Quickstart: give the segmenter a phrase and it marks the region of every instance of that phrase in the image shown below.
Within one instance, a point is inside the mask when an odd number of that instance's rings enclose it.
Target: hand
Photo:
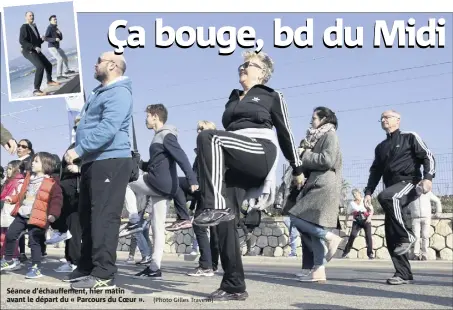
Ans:
[[[67,167],[70,172],[75,173],[79,173],[79,167],[77,165],[71,164],[73,165],[68,165]]]
[[[5,150],[11,155],[15,153],[17,148],[17,144],[15,140],[14,139],[10,139],[4,146]]]
[[[193,193],[197,191],[199,187],[198,185],[191,185],[191,192]]]
[[[12,200],[13,199],[9,196],[6,196],[4,199],[5,202],[9,204],[11,204]]]
[[[371,219],[372,218],[368,217],[365,222],[367,223],[371,223]]]
[[[45,36],[41,36],[41,38],[44,42],[46,39],[46,37]]]
[[[37,47],[36,46],[35,50],[37,53],[41,53],[41,48]]]
[[[58,38],[56,38],[56,42],[59,42],[61,40]]]
[[[431,191],[432,189],[432,181],[428,180],[425,180],[427,179],[421,181],[417,184],[423,188],[423,194],[425,194]]]
[[[371,195],[366,195],[364,198],[364,203],[365,207],[369,208],[371,205]]]
[[[301,147],[299,147],[298,150],[298,155],[301,156],[304,151],[305,151],[305,149]]]
[[[48,221],[51,223],[55,222],[56,219],[55,218],[53,215],[49,215],[48,217]]]
[[[303,173],[302,173],[298,175],[293,175],[293,177],[292,184],[297,187],[298,190],[300,190],[304,184],[305,182],[305,178]]]
[[[71,165],[72,163],[73,165],[73,161],[80,157],[79,156],[75,151],[74,149],[70,149],[65,153],[64,158],[67,163]]]

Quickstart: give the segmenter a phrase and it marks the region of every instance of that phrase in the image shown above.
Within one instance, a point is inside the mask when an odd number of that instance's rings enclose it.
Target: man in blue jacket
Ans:
[[[48,18],[50,23],[46,31],[45,35],[45,39],[48,43],[48,49],[51,54],[57,61],[56,72],[57,70],[57,80],[64,80],[68,78],[63,75],[63,66],[65,69],[64,75],[65,73],[66,75],[75,73],[75,71],[69,69],[68,62],[68,58],[65,53],[63,49],[61,49],[60,44],[63,39],[63,35],[59,28],[58,29],[57,19],[56,15],[52,15]]]
[[[151,214],[151,222],[153,242],[154,246],[152,256],[152,261],[149,267],[136,275],[139,278],[161,278],[161,272],[160,267],[165,244],[165,226],[167,210],[170,200],[173,199],[178,201],[180,206],[185,206],[185,198],[184,194],[179,186],[176,163],[178,164],[186,176],[192,193],[198,189],[198,182],[187,156],[177,141],[177,131],[175,127],[170,125],[165,124],[168,117],[168,112],[164,105],[160,104],[150,105],[146,108],[147,115],[146,123],[148,129],[152,129],[156,132],[149,149],[150,159],[147,163],[142,163],[142,170],[147,171],[138,180],[129,184],[130,188],[138,195],[145,195],[150,196],[147,207],[148,212]],[[188,228],[192,226],[187,210],[185,209],[186,218],[181,219],[178,223],[178,229]]]
[[[71,164],[76,159],[80,157],[82,162],[80,181],[79,206],[79,215],[82,231],[82,245],[80,261],[76,269],[66,277],[63,281],[72,282],[71,289],[110,289],[115,287],[114,276],[117,271],[116,262],[116,254],[121,216],[126,190],[132,171],[131,149],[129,133],[133,108],[131,84],[131,80],[123,75],[126,69],[126,63],[123,56],[116,55],[112,52],[107,52],[100,56],[95,67],[95,77],[101,84],[93,90],[81,112],[81,119],[76,131],[75,148],[68,150],[65,155],[66,163]]]

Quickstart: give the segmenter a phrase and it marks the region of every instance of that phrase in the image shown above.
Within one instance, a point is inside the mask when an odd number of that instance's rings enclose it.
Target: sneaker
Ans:
[[[16,268],[20,265],[20,261],[19,263],[18,261],[13,259],[8,261],[4,259],[2,259],[0,263],[0,271],[14,270]]]
[[[26,279],[34,279],[39,278],[43,276],[39,267],[36,264],[29,268],[29,270],[25,276]]]
[[[313,271],[313,269],[302,269],[300,272],[296,273],[295,274],[296,277],[300,278],[309,276]]]
[[[72,236],[70,232],[68,231],[65,233],[61,233],[57,231],[58,232],[54,232],[50,239],[46,240],[45,243],[50,245],[51,244],[59,243],[69,239],[73,237]]]
[[[67,77],[65,76],[58,76],[57,79],[57,81],[65,81],[70,78]]]
[[[134,263],[137,265],[146,265],[151,263],[152,259],[152,257],[150,256],[145,256],[147,257],[143,257],[141,261]]]
[[[229,293],[224,291],[220,289],[219,289],[209,295],[209,298],[213,301],[221,301],[238,300],[242,301],[246,300],[249,296],[247,292],[246,291],[241,293]]]
[[[426,255],[422,254],[420,257],[420,260],[423,261],[427,261],[428,259]]]
[[[297,254],[295,253],[291,253],[287,256],[290,257],[297,257]]]
[[[66,74],[69,75],[67,74],[72,74],[77,73],[73,70],[68,70],[64,73]]]
[[[189,254],[189,255],[196,256],[199,254],[197,249],[192,249],[192,250]]]
[[[47,82],[47,85],[50,86],[58,86],[61,84],[58,82],[54,81],[51,81]]]
[[[77,282],[72,283],[70,287],[75,290],[104,290],[117,288],[114,282],[114,279],[101,279],[90,275],[84,279]]]
[[[48,94],[40,90],[34,90],[33,93],[34,96],[45,96]]]
[[[133,256],[129,256],[127,260],[124,262],[129,265],[129,264],[133,265],[136,264],[135,258]]]
[[[233,220],[236,217],[234,213],[228,208],[223,210],[215,209],[207,209],[203,210],[201,214],[197,216],[194,220],[194,224],[195,224],[202,227],[215,226],[219,224],[220,222]]]
[[[119,238],[125,237],[136,233],[139,232],[143,231],[144,228],[142,224],[144,224],[139,222],[135,223],[128,222],[125,227],[121,230],[119,234]]]
[[[402,243],[397,246],[394,251],[395,255],[403,255],[410,251],[411,247],[413,246],[415,242],[411,242],[407,243]]]
[[[175,221],[174,223],[167,227],[166,228],[167,231],[176,231],[186,229],[188,229],[192,227],[192,221],[190,220],[177,220],[179,221]]]
[[[368,258],[371,260],[373,260],[375,258],[374,254],[370,254],[369,256],[368,254]]]
[[[152,269],[148,266],[142,271],[134,275],[133,277],[137,279],[150,279],[154,278],[157,279],[161,279],[162,277],[162,273],[160,269],[155,271],[151,270]]]
[[[74,269],[70,274],[66,275],[63,279],[64,282],[70,282],[70,283],[83,280],[89,277],[90,275],[82,272],[77,269]]]
[[[300,282],[312,282],[325,283],[326,281],[325,267],[323,266],[314,266],[314,267],[311,271],[307,276],[301,277],[297,280]]]
[[[413,283],[413,280],[405,280],[398,276],[393,276],[395,277],[390,278],[387,280],[387,284],[392,285],[396,285],[409,284]]]
[[[19,261],[22,263],[26,262],[28,259],[25,253],[21,253],[19,257]]]
[[[217,266],[213,266],[212,270],[213,270],[214,273],[217,273],[218,269]]]
[[[198,267],[193,270],[195,271],[189,272],[186,274],[189,276],[199,277],[202,276],[209,277],[214,276],[214,273],[212,269],[204,269],[200,267]]]
[[[60,266],[58,268],[54,269],[55,272],[64,273],[69,273],[73,272],[76,268],[76,266],[70,263],[66,263],[68,262],[64,263]]]

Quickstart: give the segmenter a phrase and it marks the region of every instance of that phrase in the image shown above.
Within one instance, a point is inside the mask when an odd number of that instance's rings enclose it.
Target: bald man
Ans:
[[[412,231],[406,226],[402,217],[403,209],[419,197],[420,193],[429,193],[432,188],[432,180],[435,176],[435,160],[431,152],[417,133],[400,131],[400,114],[392,110],[382,112],[380,121],[382,129],[387,133],[387,138],[375,147],[375,157],[370,172],[368,183],[365,189],[365,205],[371,205],[371,197],[382,176],[385,188],[378,196],[378,200],[385,213],[385,231],[387,247],[396,271],[393,277],[387,280],[388,284],[394,285],[407,284],[413,282],[413,277],[408,257],[408,253],[416,240]],[[423,175],[420,169],[423,165]]]
[[[41,46],[44,41],[45,37],[40,35],[39,31],[34,21],[34,13],[29,11],[25,15],[25,22],[20,29],[19,40],[22,50],[22,55],[36,67],[34,82],[34,87],[33,96],[43,96],[47,94],[40,90],[43,78],[44,72],[46,70],[47,82],[47,86],[55,86],[60,84],[52,80],[52,65],[41,50]]]
[[[86,100],[76,132],[75,147],[67,151],[65,155],[66,163],[71,164],[76,158],[81,158],[82,163],[80,181],[79,204],[79,215],[82,232],[82,243],[81,256],[76,269],[63,280],[72,283],[72,289],[110,289],[115,287],[114,278],[117,271],[116,262],[116,254],[121,216],[127,187],[132,171],[131,149],[129,133],[133,108],[131,82],[129,78],[124,76],[126,68],[126,62],[123,56],[116,55],[112,52],[106,52],[99,57],[95,66],[95,72],[94,76],[100,83]]]

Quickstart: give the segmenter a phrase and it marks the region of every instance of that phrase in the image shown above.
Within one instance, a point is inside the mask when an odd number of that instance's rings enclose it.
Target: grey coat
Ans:
[[[309,171],[310,174],[301,192],[297,198],[296,203],[288,212],[297,217],[318,225],[328,228],[337,228],[341,193],[342,179],[342,157],[338,137],[335,132],[329,132],[322,136],[311,151],[307,149],[302,157],[302,165],[305,171]]]

